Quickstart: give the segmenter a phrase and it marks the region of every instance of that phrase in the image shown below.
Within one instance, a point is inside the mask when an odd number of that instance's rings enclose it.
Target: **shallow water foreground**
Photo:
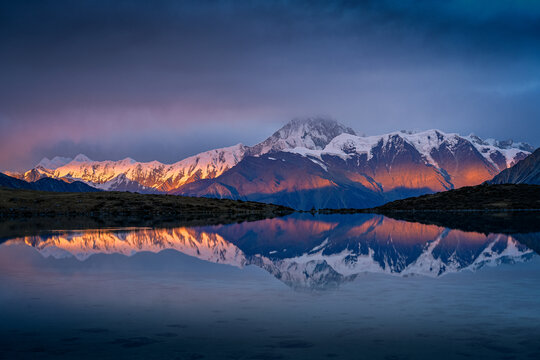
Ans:
[[[9,240],[0,245],[0,357],[8,359],[93,358],[170,359],[513,359],[540,358],[540,257],[528,245],[540,242],[539,233],[506,235],[474,233],[395,220],[378,215],[361,214],[322,216],[298,215],[239,224],[187,228],[159,229],[144,228],[61,231]]]

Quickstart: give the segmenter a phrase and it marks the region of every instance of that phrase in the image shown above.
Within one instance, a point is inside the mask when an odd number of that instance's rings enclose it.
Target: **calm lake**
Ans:
[[[323,215],[295,214],[287,217],[235,224],[201,227],[92,229],[48,232],[39,235],[9,239],[0,244],[0,359],[107,359],[118,358],[141,359],[526,359],[540,359],[540,259],[538,255],[540,233],[484,234],[396,220],[379,215]]]

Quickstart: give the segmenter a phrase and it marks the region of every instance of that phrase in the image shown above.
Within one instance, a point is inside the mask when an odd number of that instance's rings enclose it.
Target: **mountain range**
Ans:
[[[142,163],[129,158],[118,161],[93,161],[81,154],[73,158],[56,157],[52,159],[44,159],[32,169],[22,173],[8,173],[8,175],[31,182],[44,178],[60,179],[66,182],[81,181],[100,190],[131,191],[145,193],[161,193],[247,200],[276,203],[299,209],[357,207],[372,207],[393,200],[483,183],[528,156],[534,149],[528,144],[509,141],[483,140],[474,135],[465,136],[434,130],[419,132],[400,131],[377,136],[360,136],[352,129],[332,120],[321,118],[294,119],[264,141],[251,147],[240,144],[229,147],[207,151],[172,164],[164,164],[157,161]]]
[[[67,182],[51,178],[44,177],[32,182],[19,179],[0,173],[0,186],[19,189],[59,192],[95,192],[101,191],[80,181]]]
[[[520,184],[529,184],[540,185],[540,148],[539,148],[526,158],[510,168],[504,170],[488,182],[491,184],[503,184],[507,183]]]

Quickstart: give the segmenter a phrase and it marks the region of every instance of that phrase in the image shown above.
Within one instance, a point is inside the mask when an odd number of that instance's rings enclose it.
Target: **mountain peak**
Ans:
[[[321,117],[305,117],[301,118],[296,118],[291,120],[275,133],[278,133],[282,131],[287,132],[310,131],[318,131],[325,134],[336,134],[334,137],[343,133],[347,133],[349,134],[356,135],[354,130],[341,124],[335,120],[331,118]]]
[[[515,148],[523,151],[532,152],[535,150],[534,147],[527,143],[521,142],[515,142],[511,139],[502,140],[498,140],[490,138],[484,140],[478,136],[472,133],[467,137],[470,141],[481,146],[492,146],[503,150]]]
[[[137,161],[129,157],[127,157],[119,161],[120,162],[128,164],[135,164]]]
[[[507,183],[520,184],[529,184],[540,185],[540,147],[524,159],[518,162],[511,167],[504,170],[497,175],[487,183],[496,184],[503,184]]]
[[[40,167],[49,168],[47,167],[51,164],[51,160],[49,158],[45,157],[43,158],[42,158],[40,162],[36,165],[36,167]]]
[[[256,145],[252,148],[252,153],[256,155],[300,147],[315,150],[322,150],[335,137],[344,133],[356,135],[353,129],[345,126],[332,119],[320,117],[310,117],[306,118],[297,118],[290,121],[263,142]]]
[[[83,154],[79,154],[71,161],[78,162],[88,162],[93,161],[85,155]]]
[[[54,170],[72,161],[72,159],[68,157],[64,157],[56,156],[51,160],[46,157],[45,157],[35,166],[38,167],[42,167],[46,169],[53,170]]]

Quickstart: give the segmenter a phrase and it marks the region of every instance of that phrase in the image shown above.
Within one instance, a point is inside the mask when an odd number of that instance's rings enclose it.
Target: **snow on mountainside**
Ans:
[[[68,157],[64,157],[56,156],[51,160],[45,157],[38,163],[36,167],[41,167],[46,169],[53,170],[57,169],[57,168],[65,165],[74,160]]]
[[[507,183],[522,184],[529,184],[540,185],[540,148],[539,148],[523,160],[508,169],[504,170],[488,182],[494,184],[503,184]]]
[[[35,168],[16,177],[33,182],[35,178],[50,177],[64,179],[68,181],[81,180],[92,186],[104,190],[133,191],[146,193],[165,192],[187,183],[201,179],[217,177],[238,163],[243,157],[248,148],[240,144],[233,146],[220,149],[210,150],[169,165],[155,161],[143,163],[129,158],[118,161],[94,161],[81,154],[77,155],[73,160],[54,169],[49,169],[44,166],[47,162],[42,162]]]
[[[56,157],[51,160],[44,159],[34,168],[22,174],[9,175],[32,182],[44,177],[58,178],[69,182],[79,180],[100,189],[149,193],[164,192],[197,196],[237,198],[274,202],[295,207],[343,206],[352,207],[380,205],[384,201],[482,183],[527,156],[531,148],[528,144],[505,141],[483,140],[474,135],[465,136],[433,130],[414,133],[401,131],[377,136],[357,136],[355,131],[332,120],[321,118],[293,119],[264,141],[251,147],[239,145],[207,151],[172,164],[164,164],[157,161],[142,163],[129,158],[118,161],[93,161],[80,153],[73,159]],[[310,162],[316,164],[324,173],[305,165]],[[292,162],[284,167],[286,161]]]
[[[344,133],[355,135],[354,130],[340,124],[336,121],[322,118],[309,118],[305,119],[294,119],[277,131],[271,136],[262,142],[254,146],[250,150],[250,155],[259,155],[267,153],[300,147],[313,150],[318,150],[322,149],[333,139],[337,136]]]
[[[513,146],[511,140],[508,146],[497,146],[497,142],[491,141],[491,144],[483,141],[476,136],[463,137],[455,133],[445,133],[439,130],[430,130],[421,132],[395,132],[383,135],[373,136],[357,136],[353,134],[343,133],[337,136],[322,149],[312,149],[304,147],[296,147],[283,150],[320,159],[322,155],[338,156],[344,159],[351,158],[353,154],[365,154],[369,161],[372,157],[372,150],[381,143],[383,147],[397,137],[403,139],[417,150],[423,157],[426,163],[438,167],[442,166],[431,156],[443,145],[447,145],[449,149],[454,149],[460,140],[470,142],[481,155],[499,171],[506,169],[529,154],[530,145],[518,143]]]
[[[217,178],[189,183],[173,191],[174,194],[239,199],[274,203],[304,210],[315,208],[339,208],[348,207],[363,208],[381,205],[389,201],[467,186],[476,185],[490,179],[509,165],[529,155],[526,151],[508,146],[504,148],[474,142],[457,134],[431,130],[416,133],[408,132],[395,132],[379,136],[358,136],[344,130],[343,126],[336,128],[334,122],[322,125],[325,121],[318,119],[315,133],[324,128],[338,129],[339,134],[329,141],[329,137],[316,143],[303,131],[307,127],[314,127],[310,121],[292,122],[262,143],[250,149],[249,153],[256,156],[246,157],[233,168]]]
[[[79,181],[67,182],[60,180],[47,177],[41,178],[35,181],[30,182],[12,177],[11,176],[0,173],[0,186],[15,189],[22,189],[43,191],[56,192],[94,192],[99,191],[98,189],[91,187],[84,183]]]
[[[481,153],[488,159],[498,166],[501,171],[512,166],[525,157],[524,154],[529,154],[535,150],[530,144],[519,142],[514,144],[513,140],[498,141],[493,139],[489,139],[483,140],[474,134],[470,134],[466,139],[470,141],[478,150]],[[502,153],[503,157],[500,157]]]
[[[184,184],[201,179],[214,178],[222,174],[234,166],[243,159],[249,147],[240,144],[220,149],[207,151],[180,161],[172,165],[168,170],[166,177],[173,182],[166,187],[167,191],[181,186],[177,184]]]

